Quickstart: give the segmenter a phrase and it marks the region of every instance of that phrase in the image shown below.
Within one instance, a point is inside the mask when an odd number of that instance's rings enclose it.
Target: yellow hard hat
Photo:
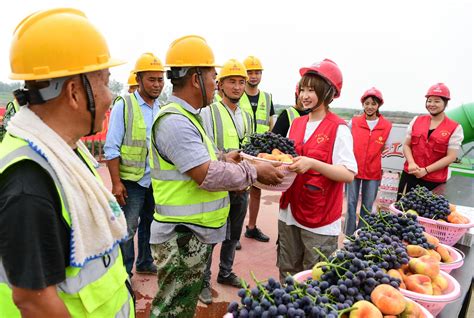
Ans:
[[[143,53],[139,58],[136,63],[134,71],[136,73],[147,71],[159,71],[164,72],[164,69],[162,64],[160,60],[152,53]]]
[[[219,74],[217,78],[217,80],[221,80],[227,77],[234,76],[240,76],[248,80],[248,78],[247,71],[245,67],[242,63],[235,59],[230,59],[223,65]]]
[[[16,28],[14,32],[10,50],[10,61],[11,71],[10,78],[16,80],[37,80],[57,78],[100,70],[123,64],[124,62],[111,58],[107,44],[103,36],[90,22],[83,12],[75,9],[65,8],[57,8],[34,13],[24,19]]]
[[[128,80],[127,84],[130,86],[137,86],[138,84],[136,80],[136,73],[133,71],[131,71],[129,77],[128,76]]]
[[[248,56],[244,61],[243,63],[248,71],[253,70],[263,70],[263,67],[260,61],[257,57],[253,56]]]
[[[215,62],[214,55],[211,49],[204,38],[196,35],[190,35],[179,38],[171,43],[166,56],[166,67],[218,67]]]

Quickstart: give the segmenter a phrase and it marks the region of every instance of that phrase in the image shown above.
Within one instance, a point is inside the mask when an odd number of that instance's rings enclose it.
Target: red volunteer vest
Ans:
[[[367,123],[365,114],[363,115],[354,117],[352,120],[352,132],[354,144],[354,153],[358,166],[358,173],[355,178],[367,180],[381,180],[382,174],[381,156],[384,145],[387,140],[393,125],[381,115],[379,117],[379,121],[372,131],[370,129]]]
[[[291,211],[294,218],[302,225],[311,228],[317,228],[331,223],[341,217],[343,197],[343,183],[333,181],[319,173],[313,170],[308,170],[306,173],[297,175],[293,184],[282,196],[280,200],[280,207],[285,210],[291,203]],[[306,143],[303,143],[306,127],[309,116],[303,116],[295,119],[290,128],[289,138],[295,141],[295,147],[298,155],[310,157],[326,163],[331,164],[332,162],[333,149],[336,137],[338,126],[346,123],[335,114],[328,112],[326,116]]]
[[[428,139],[428,134],[431,117],[428,115],[424,115],[417,118],[413,125],[410,146],[415,163],[420,167],[425,167],[439,160],[447,155],[449,140],[451,136],[459,124],[446,116],[440,124],[431,134]],[[432,172],[421,179],[428,181],[442,183],[447,181],[448,167]],[[404,171],[408,173],[408,163],[405,161]]]

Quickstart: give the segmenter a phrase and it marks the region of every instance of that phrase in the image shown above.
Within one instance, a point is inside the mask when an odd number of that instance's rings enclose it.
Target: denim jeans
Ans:
[[[128,274],[131,275],[133,264],[135,260],[134,237],[138,228],[138,254],[136,264],[136,269],[148,269],[153,263],[153,259],[150,248],[150,226],[153,220],[154,204],[153,192],[152,187],[146,188],[142,187],[136,182],[125,180],[122,181],[127,191],[126,205],[122,207],[127,222],[128,236],[128,240],[121,244],[124,263]]]
[[[375,201],[381,180],[364,180],[355,178],[352,183],[347,184],[346,191],[347,189],[347,211],[345,219],[344,232],[345,235],[352,235],[356,229],[356,211],[358,203],[359,194],[359,190],[361,190],[361,194],[362,200],[360,212],[359,216],[363,217],[372,211],[373,203]],[[362,227],[363,224],[360,220],[357,227],[358,228]]]
[[[229,275],[232,271],[235,256],[236,246],[240,238],[247,209],[249,192],[230,192],[230,209],[227,221],[227,229],[226,238],[222,243],[220,254],[219,275],[225,277]],[[211,252],[204,275],[204,281],[209,283],[211,275],[212,252]]]

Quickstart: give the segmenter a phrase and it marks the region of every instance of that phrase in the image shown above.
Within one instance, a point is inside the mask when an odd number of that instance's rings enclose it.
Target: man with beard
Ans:
[[[218,88],[223,100],[213,103],[210,107],[203,110],[201,115],[206,133],[217,146],[218,150],[226,152],[242,148],[243,144],[248,143],[253,130],[253,124],[251,114],[241,109],[238,103],[244,92],[246,82],[248,78],[244,64],[235,59],[231,59],[224,64],[218,77]],[[248,199],[248,190],[245,191],[229,191],[230,201],[230,208],[227,223],[227,231],[226,238],[221,245],[219,272],[217,279],[219,283],[241,288],[240,279],[232,270],[236,246],[241,234],[246,212]],[[198,299],[206,304],[210,304],[212,300],[210,284],[212,253],[211,253],[204,276],[204,284]]]
[[[248,80],[246,84],[245,91],[240,100],[240,107],[253,115],[254,123],[254,132],[259,133],[264,133],[270,130],[273,125],[272,118],[275,112],[273,106],[271,94],[259,90],[258,86],[261,82],[263,67],[259,59],[254,56],[249,56],[244,60],[244,64],[247,70]],[[257,218],[260,204],[261,190],[253,186],[250,191],[249,214],[249,220],[246,229],[245,236],[262,242],[269,242],[269,237],[262,232],[256,225]],[[240,250],[240,241],[236,247]]]
[[[349,236],[353,234],[356,228],[356,212],[360,190],[362,199],[359,217],[364,217],[372,211],[373,202],[375,201],[382,176],[382,152],[388,142],[392,124],[380,114],[379,110],[384,102],[381,91],[373,87],[364,92],[360,100],[364,111],[362,115],[353,117],[349,125],[354,141],[353,145],[354,153],[358,166],[358,172],[353,181],[347,185],[347,203],[348,205],[346,218],[344,224],[344,233]],[[358,227],[363,225],[360,221]]]
[[[125,213],[129,237],[127,241],[121,244],[125,266],[130,277],[135,259],[134,243],[134,237],[138,227],[138,255],[136,261],[136,273],[147,274],[155,274],[157,270],[152,258],[149,244],[150,234],[150,225],[153,219],[154,204],[150,173],[150,167],[148,161],[148,149],[150,145],[150,136],[153,119],[160,109],[158,99],[164,85],[164,69],[160,60],[151,53],[143,53],[136,63],[135,71],[138,90],[121,98],[117,98],[111,112],[108,132],[104,149],[112,184],[112,192]]]
[[[450,98],[450,92],[447,86],[442,83],[437,83],[429,88],[425,96],[426,98],[425,106],[429,113],[429,115],[416,116],[410,123],[407,129],[407,134],[403,148],[406,160],[399,184],[397,200],[404,194],[408,192],[418,184],[431,190],[447,180],[448,166],[455,160],[464,136],[462,128],[458,123],[448,118],[444,112]]]

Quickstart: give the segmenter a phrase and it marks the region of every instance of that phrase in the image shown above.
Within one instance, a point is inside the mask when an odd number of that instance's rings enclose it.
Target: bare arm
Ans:
[[[120,178],[120,168],[119,170],[120,162],[120,157],[118,157],[107,161],[107,166],[111,178],[112,186],[112,193],[116,198],[118,203],[123,207],[126,203],[126,198],[128,197],[126,189],[122,182]]]
[[[414,160],[412,153],[410,143],[411,145],[411,138],[409,137],[407,137],[404,142],[403,147],[403,151],[408,164],[408,171],[411,175],[412,174],[419,170],[419,167]]]
[[[64,303],[59,297],[57,293],[56,286],[52,286],[39,290],[26,289],[15,287],[13,285],[12,292],[13,301],[20,311],[23,318],[50,318],[54,317],[63,318],[71,317]]]
[[[210,160],[206,162],[187,171],[186,170],[186,174],[190,177],[200,186],[206,177],[211,161]]]
[[[304,173],[310,169],[314,170],[320,173],[326,177],[334,181],[338,182],[342,182],[349,183],[353,181],[354,177],[354,173],[342,165],[336,165],[328,164],[318,160],[308,157],[302,156],[294,159],[294,163],[289,167],[289,169],[298,173]]]

